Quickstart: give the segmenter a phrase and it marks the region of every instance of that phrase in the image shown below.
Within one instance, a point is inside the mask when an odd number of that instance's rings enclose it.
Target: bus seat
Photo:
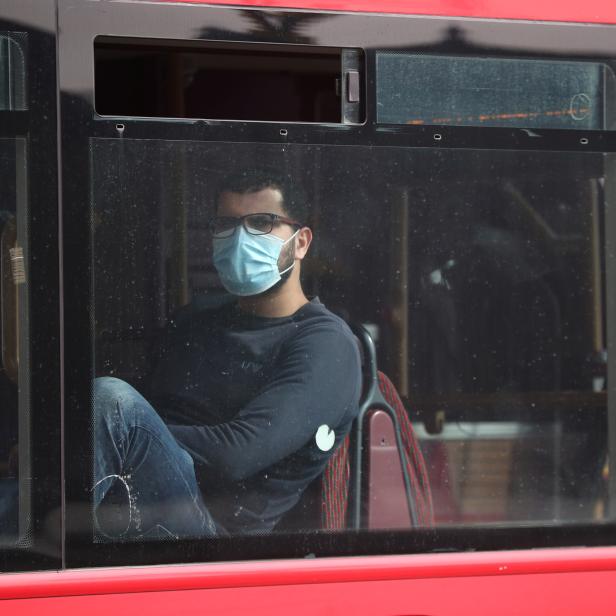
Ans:
[[[367,419],[368,424],[366,444],[368,451],[363,479],[367,485],[366,506],[366,528],[408,528],[413,526],[409,511],[406,505],[404,477],[401,466],[395,435],[395,427],[388,414],[380,410],[376,410],[371,413]],[[413,469],[408,468],[410,474]]]
[[[373,340],[365,327],[351,325],[361,351],[363,388],[359,413],[350,432],[330,459],[322,476],[316,479],[306,490],[295,507],[289,511],[275,529],[282,532],[319,528],[327,530],[370,528],[408,528],[433,526],[434,518],[432,498],[425,461],[406,409],[391,380],[376,368],[376,351]]]
[[[384,410],[377,407],[371,408],[364,414],[362,435],[358,436],[355,425],[352,437],[348,436],[328,463],[321,482],[321,525],[323,529],[366,528],[405,528],[434,525],[434,518],[431,494],[425,462],[407,412],[393,384],[387,376],[379,371],[377,375],[379,392],[395,414],[396,421]],[[351,452],[353,441],[362,438],[361,468],[358,473],[352,473]],[[359,514],[359,525],[353,519],[353,507],[349,507],[353,498],[352,479],[359,480],[361,484],[360,499],[355,512]],[[408,479],[410,491],[406,489],[405,474]],[[398,443],[402,442],[402,456]],[[399,438],[395,437],[397,428],[399,432]]]

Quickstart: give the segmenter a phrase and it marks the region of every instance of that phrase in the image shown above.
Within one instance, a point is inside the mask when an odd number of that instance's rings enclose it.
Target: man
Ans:
[[[348,327],[317,300],[307,300],[300,282],[301,265],[313,238],[306,224],[306,204],[299,191],[283,177],[254,170],[229,179],[219,191],[216,216],[211,221],[213,260],[222,283],[238,300],[214,310],[190,313],[172,324],[163,343],[162,355],[153,376],[149,402],[125,382],[110,377],[95,380],[95,477],[94,500],[100,532],[115,537],[186,537],[270,531],[297,502],[307,486],[322,473],[328,460],[347,433],[357,413],[361,384],[360,361],[356,342]]]

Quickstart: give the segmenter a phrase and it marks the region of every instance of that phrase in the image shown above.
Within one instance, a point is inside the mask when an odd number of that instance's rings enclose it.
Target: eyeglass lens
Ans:
[[[241,218],[227,217],[218,217],[214,219],[211,224],[211,231],[214,236],[219,238],[231,236],[237,227],[242,223],[247,232],[258,235],[270,233],[273,227],[274,217],[270,214],[251,214]]]

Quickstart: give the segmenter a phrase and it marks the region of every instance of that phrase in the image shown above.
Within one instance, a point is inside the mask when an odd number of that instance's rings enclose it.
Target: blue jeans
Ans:
[[[99,538],[127,539],[142,538],[191,538],[217,535],[216,526],[203,502],[195,475],[193,459],[176,441],[152,406],[133,387],[121,380],[109,376],[94,380],[94,410],[95,427],[94,468],[94,498],[95,526]]]

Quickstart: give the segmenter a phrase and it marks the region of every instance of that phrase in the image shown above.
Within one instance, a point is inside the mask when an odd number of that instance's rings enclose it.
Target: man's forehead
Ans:
[[[252,213],[267,212],[280,214],[284,214],[282,195],[280,189],[269,187],[260,190],[243,193],[238,193],[230,191],[225,191],[221,193],[218,205],[218,215],[239,216]]]

